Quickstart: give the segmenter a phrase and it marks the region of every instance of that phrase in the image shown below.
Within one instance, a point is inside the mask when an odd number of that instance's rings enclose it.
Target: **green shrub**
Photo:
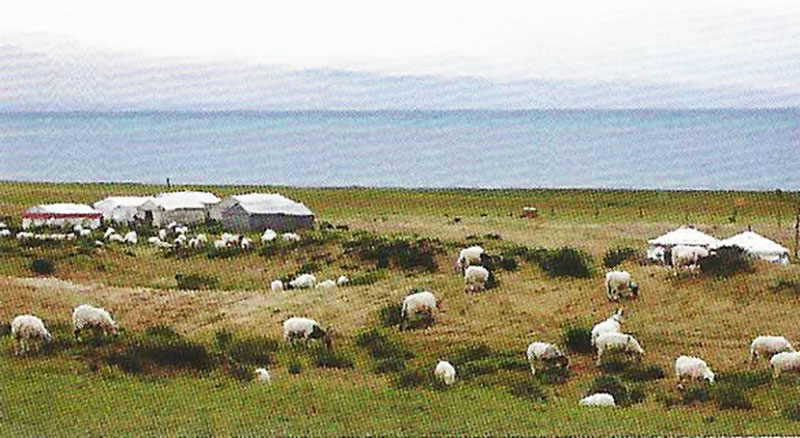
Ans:
[[[288,368],[288,372],[291,374],[299,374],[303,372],[302,364],[298,361],[294,359],[289,363]]]
[[[356,274],[350,277],[350,286],[362,286],[371,285],[381,280],[384,276],[384,272],[379,270],[368,270],[368,271],[361,273]]]
[[[405,370],[406,368],[404,359],[395,357],[391,357],[389,358],[381,359],[376,362],[374,369],[375,373],[381,374],[386,373],[400,372]]]
[[[682,403],[688,405],[697,402],[706,402],[712,399],[710,392],[704,387],[692,387],[685,390],[682,395]]]
[[[622,360],[616,355],[611,355],[611,359],[602,361],[601,369],[607,373],[618,374],[624,379],[639,382],[657,380],[664,378],[665,374],[662,368],[657,365],[644,365],[637,363],[631,363],[630,361]]]
[[[547,365],[544,369],[540,370],[537,369],[536,376],[541,381],[546,384],[565,384],[569,379],[570,373],[568,369],[564,367],[555,365]]]
[[[313,349],[314,363],[317,367],[326,368],[337,368],[342,369],[353,368],[353,362],[351,358],[344,353],[321,346],[319,346]]]
[[[783,413],[784,417],[790,420],[795,421],[800,421],[800,403],[796,403],[783,409]]]
[[[181,273],[175,275],[178,289],[185,290],[214,289],[218,286],[218,280],[216,277],[199,274],[179,274]]]
[[[540,268],[552,277],[562,277],[585,278],[591,277],[593,269],[591,257],[583,251],[569,247],[563,247],[555,250],[548,251],[546,255],[539,263]]]
[[[387,333],[376,329],[372,329],[360,333],[356,336],[355,341],[356,345],[367,350],[368,353],[372,358],[381,360],[386,359],[393,359],[406,360],[414,357],[414,354],[399,343],[389,337]]]
[[[771,373],[767,371],[740,371],[738,372],[726,372],[718,374],[716,379],[720,384],[727,385],[737,388],[744,389],[751,389],[767,385],[772,381]]]
[[[32,261],[30,267],[31,271],[37,274],[44,275],[48,275],[52,274],[55,270],[55,264],[53,260],[46,258],[37,258]]]
[[[133,373],[142,372],[148,366],[164,366],[188,368],[199,370],[209,370],[213,364],[212,357],[202,345],[185,339],[171,329],[161,326],[157,326],[147,330],[144,334],[125,339],[120,349],[112,351],[106,358],[107,362],[112,365],[117,365],[125,371]]]
[[[769,288],[776,292],[785,292],[787,291],[794,294],[800,295],[800,281],[796,280],[779,279]]]
[[[0,326],[0,336],[6,336],[11,334],[11,327],[9,323],[1,323]]]
[[[613,249],[609,249],[605,254],[603,258],[603,263],[604,267],[609,268],[613,268],[625,261],[634,259],[636,257],[637,253],[635,249],[628,247],[618,247]]]
[[[713,395],[715,401],[720,409],[738,409],[747,410],[752,409],[753,406],[741,389],[727,385],[723,385],[716,388]]]
[[[533,380],[529,379],[519,379],[509,383],[507,386],[508,390],[513,396],[529,400],[538,401],[546,401],[547,397],[546,391]]]
[[[404,270],[422,270],[434,273],[437,269],[435,258],[435,252],[441,252],[441,245],[438,240],[425,238],[415,238],[411,239],[401,238],[391,238],[365,233],[360,233],[352,239],[344,243],[345,252],[352,252],[363,260],[375,263],[377,268],[386,268],[393,267]]]
[[[670,408],[677,405],[681,403],[681,399],[677,397],[667,393],[658,393],[656,397],[656,401],[663,405],[665,408]]]
[[[206,254],[207,258],[212,259],[222,259],[235,257],[245,253],[245,252],[239,245],[227,246],[220,248],[211,245],[206,248]]]
[[[431,385],[433,380],[432,377],[434,373],[421,369],[416,369],[412,370],[408,370],[398,373],[393,380],[393,383],[396,387],[404,389]]]
[[[753,271],[751,256],[742,248],[735,246],[725,246],[717,249],[714,255],[700,259],[699,264],[701,273],[705,275],[722,278],[726,278],[739,273],[749,272]]]
[[[280,344],[277,340],[261,337],[249,337],[251,338],[235,339],[231,342],[226,350],[231,359],[237,362],[253,365],[267,365],[272,363],[271,353],[280,350]]]
[[[591,329],[584,327],[570,327],[565,330],[564,335],[564,343],[569,350],[578,353],[589,354],[593,352],[593,347],[591,341]]]
[[[391,327],[400,325],[402,321],[402,305],[398,304],[391,304],[385,306],[380,309],[379,318],[379,322],[381,326],[386,327]]]
[[[488,357],[492,355],[491,349],[486,344],[473,344],[460,349],[451,357],[450,362],[457,368],[468,362],[480,360]]]
[[[518,263],[514,258],[500,257],[497,263],[497,266],[505,271],[514,271],[518,269]]]

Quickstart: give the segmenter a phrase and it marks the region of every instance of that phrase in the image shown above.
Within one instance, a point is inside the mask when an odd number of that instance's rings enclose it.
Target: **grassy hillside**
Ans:
[[[646,240],[685,222],[722,238],[751,227],[791,248],[794,210],[800,197],[793,193],[640,192],[515,190],[511,191],[451,190],[447,191],[272,188],[306,203],[323,220],[341,228],[306,232],[300,244],[214,257],[207,251],[168,255],[144,243],[134,247],[109,244],[100,250],[77,242],[28,247],[13,239],[0,240],[0,322],[24,312],[42,316],[59,341],[31,357],[13,357],[10,337],[0,329],[0,436],[148,435],[317,434],[591,434],[652,433],[776,434],[798,432],[800,424],[784,412],[800,402],[800,378],[790,375],[773,382],[764,363],[749,364],[747,347],[756,334],[782,334],[797,344],[800,340],[795,309],[800,301],[800,269],[795,265],[783,267],[756,262],[754,271],[725,278],[674,274],[667,268],[627,261],[622,264],[641,285],[642,297],[622,303],[629,315],[623,330],[636,336],[646,351],[642,365],[620,358],[605,369],[596,368],[592,354],[570,353],[570,372],[565,382],[558,372],[531,375],[524,361],[524,349],[533,339],[562,343],[568,327],[588,327],[610,315],[618,307],[606,299],[602,285],[603,255],[609,249],[625,245],[644,252]],[[491,254],[520,254],[520,249],[574,247],[589,253],[595,271],[590,278],[554,278],[545,274],[535,260],[516,255],[517,269],[498,270],[499,286],[481,293],[465,294],[463,281],[452,266],[460,247],[480,242]],[[442,311],[432,328],[406,331],[381,326],[380,333],[411,356],[401,361],[405,371],[375,372],[382,363],[358,343],[364,331],[378,327],[381,309],[399,302],[413,288],[428,288],[442,300]],[[0,215],[10,215],[12,227],[26,207],[37,202],[67,201],[92,202],[108,194],[153,194],[164,187],[132,185],[73,185],[0,183]],[[184,342],[208,352],[208,365],[147,366],[137,372],[109,359],[129,352],[122,347],[151,342],[152,326],[172,326]],[[307,315],[335,328],[335,358],[352,361],[352,367],[332,367],[333,361],[315,348],[282,346],[280,323],[291,315]],[[414,242],[427,237],[437,269],[403,269],[393,261],[383,268],[359,252],[381,237]],[[71,308],[85,301],[108,308],[125,329],[117,341],[94,339],[82,344],[71,340],[68,326]],[[721,390],[694,384],[695,403],[676,390],[672,364],[679,354],[701,355],[718,375]],[[578,408],[577,402],[603,375],[612,375],[644,400],[616,410]],[[361,284],[325,291],[318,289],[269,292],[269,280],[311,270],[320,280],[346,274]],[[441,358],[456,363],[460,378],[454,387],[441,389],[424,380],[417,386],[397,382],[421,369],[426,377]],[[207,275],[218,282],[212,289],[180,290],[175,275],[193,273]],[[274,383],[263,387],[247,381],[258,361],[268,362]],[[53,260],[56,268],[51,276],[35,275],[29,266],[37,257]],[[632,378],[614,365],[662,371],[664,378]],[[748,409],[727,408],[725,391],[740,391],[752,406]],[[229,333],[245,347],[244,359],[220,341],[220,333]],[[523,206],[540,206],[543,216],[534,220],[518,218]],[[208,187],[219,195],[264,188]]]

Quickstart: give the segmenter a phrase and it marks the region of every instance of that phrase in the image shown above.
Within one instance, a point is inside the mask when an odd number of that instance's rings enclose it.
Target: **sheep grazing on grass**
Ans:
[[[620,351],[636,355],[638,361],[644,353],[644,351],[638,341],[632,336],[627,334],[615,332],[607,332],[598,336],[595,343],[597,350],[597,357],[596,362],[597,366],[601,366],[603,354],[608,351]]]
[[[292,288],[300,289],[309,288],[313,288],[316,283],[316,277],[312,274],[301,274],[289,283]]]
[[[683,267],[693,267],[698,263],[700,259],[710,256],[710,251],[702,247],[679,245],[672,247],[671,254],[671,258],[672,266],[676,269]]]
[[[580,400],[579,405],[589,407],[616,407],[614,396],[610,394],[606,393],[596,393],[583,398]]]
[[[328,289],[332,289],[336,287],[336,282],[330,279],[328,279],[316,284],[314,288]]]
[[[432,323],[435,319],[438,312],[437,300],[431,292],[427,291],[423,291],[406,296],[403,302],[401,313],[401,320],[400,329],[407,328],[412,317],[420,317],[428,324]]]
[[[6,229],[0,229],[0,237],[9,237],[11,234],[10,230]]]
[[[165,241],[167,238],[168,234],[167,230],[163,229],[160,229],[158,233],[158,238],[163,241]]]
[[[594,326],[591,331],[591,341],[592,345],[595,345],[597,337],[605,333],[614,332],[621,333],[621,324],[623,321],[623,309],[620,308],[610,317]]]
[[[87,237],[91,235],[91,230],[85,229],[81,229],[79,232],[80,237]]]
[[[270,242],[276,239],[277,237],[277,233],[271,229],[266,229],[268,230],[265,230],[261,237],[261,242],[264,243]]]
[[[15,355],[26,353],[30,350],[29,341],[38,339],[47,344],[52,338],[41,319],[32,315],[21,315],[14,318],[11,323],[11,329],[12,337],[18,342],[15,346]]]
[[[751,361],[755,361],[760,357],[770,357],[778,353],[796,351],[785,337],[779,336],[759,336],[751,342],[750,351]]]
[[[639,286],[635,283],[631,281],[631,275],[626,271],[611,271],[605,274],[605,283],[607,296],[609,300],[618,301],[622,292],[630,291],[633,297],[637,298],[639,294]]]
[[[73,333],[76,339],[79,339],[79,335],[82,330],[86,328],[100,330],[106,335],[110,333],[117,337],[119,333],[117,325],[108,312],[102,308],[95,307],[87,304],[77,306],[74,310],[72,317],[73,329]]]
[[[468,266],[464,273],[464,277],[467,292],[476,292],[484,290],[485,286],[489,279],[490,274],[488,270],[482,266]]]
[[[21,240],[32,239],[34,236],[34,234],[30,232],[26,232],[22,231],[24,232],[18,232],[16,235],[16,239]]]
[[[125,241],[124,237],[119,234],[115,233],[108,236],[108,240],[111,242],[124,243]]]
[[[160,240],[159,237],[153,236],[148,238],[147,242],[151,244],[156,245],[161,242],[161,238]]]
[[[138,237],[136,232],[134,231],[130,231],[124,236],[124,240],[126,243],[136,245],[138,242]]]
[[[552,344],[543,342],[532,342],[528,347],[526,353],[527,359],[530,365],[531,371],[534,376],[536,374],[535,367],[535,361],[542,361],[547,364],[557,364],[562,367],[567,368],[568,366],[568,360],[562,351]]]
[[[274,292],[279,292],[283,290],[284,289],[284,285],[282,281],[280,280],[275,280],[271,282],[270,287],[271,291]]]
[[[174,228],[174,232],[177,234],[182,235],[188,234],[189,230],[188,226],[179,226]]]
[[[331,346],[330,333],[331,329],[323,330],[319,323],[313,319],[301,317],[292,317],[283,322],[284,341],[288,343],[301,339],[307,342],[314,339],[324,339],[329,349]]]
[[[94,242],[94,246],[98,248],[102,248],[104,245],[105,244],[101,241],[97,240]]]
[[[208,239],[206,235],[207,234],[201,233],[199,234],[197,234],[195,238],[197,242],[203,245],[207,244],[208,243]]]
[[[434,371],[434,375],[436,379],[437,379],[446,385],[451,385],[455,382],[456,376],[456,371],[452,364],[446,361],[439,361]]]
[[[344,286],[348,284],[349,284],[350,281],[348,277],[344,275],[342,275],[336,280],[337,286]]]
[[[106,230],[103,237],[105,239],[109,239],[109,237],[115,234],[116,234],[116,230],[114,228],[110,227],[106,229]]]
[[[216,249],[220,249],[224,248],[228,246],[227,242],[223,240],[215,240],[214,243],[214,248]]]
[[[242,238],[240,242],[240,248],[243,250],[248,250],[252,249],[253,245],[253,243],[251,239],[247,238]]]
[[[695,357],[682,355],[676,359],[675,366],[675,370],[679,389],[684,389],[684,383],[685,379],[696,380],[706,379],[710,384],[714,384],[715,375],[708,366],[702,359]]]
[[[783,352],[775,354],[770,360],[770,362],[773,372],[773,378],[778,378],[782,372],[800,372],[800,352]]]
[[[300,241],[300,237],[298,234],[289,232],[290,233],[284,233],[281,238],[285,241],[290,242],[295,242]]]
[[[264,368],[257,368],[255,371],[255,376],[256,382],[261,383],[270,383],[271,381],[271,377],[269,371]]]
[[[455,269],[461,273],[465,268],[474,263],[480,263],[481,259],[481,255],[484,254],[483,248],[479,246],[473,246],[461,250],[455,264]]]

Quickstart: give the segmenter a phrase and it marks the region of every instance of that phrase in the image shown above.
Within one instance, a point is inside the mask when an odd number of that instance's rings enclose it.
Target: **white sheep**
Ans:
[[[300,237],[299,235],[295,233],[290,232],[288,233],[284,233],[281,238],[285,241],[290,242],[295,242],[300,241]]]
[[[615,301],[619,300],[621,291],[630,291],[635,299],[639,294],[639,286],[635,283],[631,281],[631,275],[626,271],[611,271],[605,274],[605,284],[607,296],[609,300]]]
[[[270,229],[266,229],[268,230],[265,230],[261,237],[261,242],[264,243],[273,241],[277,236],[277,234],[274,230]]]
[[[292,288],[302,289],[303,288],[313,288],[316,283],[316,277],[312,274],[301,274],[289,283]]]
[[[699,358],[691,356],[681,355],[675,360],[675,367],[676,377],[678,381],[678,388],[682,390],[684,386],[683,384],[685,379],[695,380],[706,379],[710,384],[714,384],[715,375],[710,369],[705,361]]]
[[[401,313],[401,328],[407,327],[411,317],[421,314],[425,321],[432,322],[435,318],[438,312],[438,305],[437,300],[431,292],[427,291],[423,291],[406,296],[403,302]]]
[[[456,270],[461,271],[468,266],[473,263],[480,263],[481,256],[484,252],[483,248],[479,246],[473,246],[461,250],[457,259],[455,265]]]
[[[597,337],[604,333],[615,332],[621,332],[621,324],[623,321],[623,309],[620,308],[610,317],[594,326],[591,331],[591,342],[594,346],[597,338]]]
[[[0,229],[5,228],[7,228],[7,224],[4,222],[0,222]]]
[[[74,233],[69,233],[66,235],[66,239],[72,241],[70,240],[75,240],[76,236]]]
[[[251,239],[244,237],[246,238],[242,238],[240,242],[240,246],[242,250],[248,250],[252,249],[253,245],[253,243]]]
[[[195,235],[195,238],[199,244],[200,244],[204,245],[208,243],[208,239],[206,235],[207,234],[202,233]]]
[[[292,317],[283,322],[284,341],[288,343],[301,339],[307,342],[313,339],[324,339],[329,348],[330,346],[330,326],[327,331],[322,329],[321,325],[316,321],[312,319],[303,317]]]
[[[79,235],[82,237],[87,237],[91,235],[91,230],[87,229],[82,229],[81,231],[80,229]]]
[[[434,371],[434,376],[446,385],[451,385],[455,382],[456,376],[456,371],[452,364],[446,361],[439,361]]]
[[[770,363],[773,370],[773,378],[778,378],[782,372],[800,372],[800,352],[796,352],[783,352],[775,354],[770,360]]]
[[[26,232],[22,231],[23,232],[18,232],[16,235],[16,239],[21,240],[32,239],[34,236],[34,234],[30,232]]]
[[[284,288],[283,282],[280,280],[275,280],[271,282],[270,287],[271,291],[274,292],[279,292],[283,290]]]
[[[240,240],[240,236],[228,233],[223,233],[220,238],[227,245],[237,245]]]
[[[97,240],[94,242],[94,246],[98,248],[102,248],[104,245],[105,244],[101,241]]]
[[[344,275],[342,275],[336,280],[337,286],[344,286],[348,284],[349,284],[350,281],[348,277]]]
[[[775,354],[783,352],[791,352],[795,350],[786,338],[782,336],[757,336],[752,342],[750,348],[751,361],[755,361],[759,356],[764,357],[770,357]]]
[[[107,335],[109,332],[115,336],[119,334],[118,328],[116,323],[112,318],[108,311],[102,308],[95,307],[87,304],[82,304],[75,308],[72,315],[73,331],[75,338],[79,339],[79,333],[85,328],[96,329],[100,329]]]
[[[269,371],[264,368],[258,368],[255,370],[256,380],[259,383],[267,383],[271,382],[271,377]]]
[[[473,266],[468,266],[464,272],[464,278],[468,292],[474,292],[484,290],[486,283],[489,279],[490,274],[488,270],[482,266],[478,266],[472,265]]]
[[[138,242],[138,237],[136,232],[135,231],[131,231],[127,233],[126,233],[124,237],[124,240],[126,243],[136,245]]]
[[[147,241],[151,244],[156,245],[161,242],[161,238],[160,240],[159,237],[154,236],[150,236]]]
[[[28,343],[30,340],[39,339],[45,343],[49,342],[52,338],[41,319],[32,315],[21,315],[14,318],[11,323],[11,331],[13,338],[18,342],[15,346],[15,354],[18,355],[29,351],[30,347]]]
[[[106,229],[106,230],[103,237],[105,239],[107,239],[112,235],[116,234],[116,230],[114,228],[110,227]]]
[[[671,259],[673,267],[677,269],[684,266],[691,267],[697,264],[700,259],[710,256],[710,251],[702,247],[679,245],[675,245],[671,251]]]
[[[227,242],[223,240],[215,240],[214,243],[214,248],[217,249],[221,249],[227,247]]]
[[[535,361],[543,361],[547,363],[556,363],[565,368],[568,367],[568,360],[562,351],[552,344],[543,342],[532,342],[528,347],[526,351],[526,356],[530,365],[532,374],[535,375]]]
[[[640,359],[644,352],[638,341],[632,336],[627,334],[615,332],[607,332],[598,336],[595,343],[597,350],[597,357],[596,364],[600,367],[603,354],[607,351],[620,351],[637,355],[637,359]]]
[[[180,227],[175,227],[174,232],[178,234],[184,235],[188,233],[189,231],[189,230],[188,226],[178,226]]]
[[[158,233],[158,238],[163,241],[167,240],[168,234],[167,230],[163,229],[160,229]]]
[[[8,237],[11,235],[11,231],[7,229],[0,229],[0,236],[3,237]]]
[[[616,407],[614,396],[610,394],[606,393],[596,393],[583,398],[579,403],[580,406],[595,407]]]
[[[115,233],[108,236],[108,240],[111,242],[113,242],[124,243],[125,241],[124,237],[119,234]]]
[[[336,282],[330,279],[328,279],[316,284],[315,288],[327,289],[331,289],[336,287]]]

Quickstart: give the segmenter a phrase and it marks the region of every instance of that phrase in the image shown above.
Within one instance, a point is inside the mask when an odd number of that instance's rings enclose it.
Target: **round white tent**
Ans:
[[[720,246],[737,246],[743,249],[749,253],[762,259],[771,262],[785,264],[789,264],[789,250],[779,244],[756,233],[750,231],[746,231],[721,241]]]
[[[87,226],[94,229],[99,227],[102,216],[102,212],[84,204],[64,203],[57,203],[53,204],[41,204],[30,208],[22,217],[22,226],[24,230],[33,227],[46,226],[53,227],[62,227],[78,225]]]
[[[664,256],[667,251],[673,247],[678,245],[689,246],[696,246],[711,249],[718,247],[721,244],[719,240],[692,227],[688,226],[682,226],[677,229],[669,232],[659,237],[648,241],[649,245],[647,255],[652,260],[657,260],[664,261]]]
[[[122,223],[129,223],[134,221],[138,209],[152,197],[122,196],[111,196],[92,204],[95,209],[102,211],[104,220]]]

